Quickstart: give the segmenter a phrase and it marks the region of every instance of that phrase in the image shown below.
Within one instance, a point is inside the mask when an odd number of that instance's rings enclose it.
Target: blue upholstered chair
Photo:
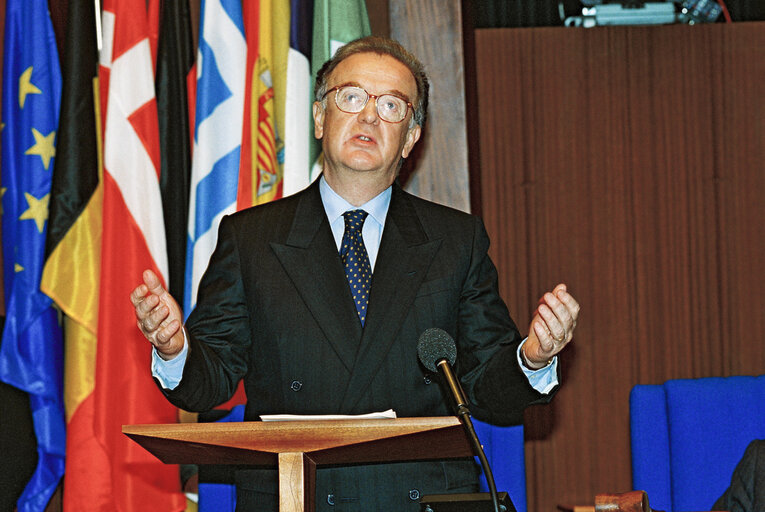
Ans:
[[[526,512],[526,486],[523,426],[497,427],[473,420],[476,431],[491,465],[498,491],[507,491],[518,512]],[[199,482],[199,512],[234,512],[236,499],[234,485]],[[233,408],[230,414],[217,421],[243,421],[244,406],[240,405]],[[481,491],[489,491],[482,475]]]
[[[652,508],[669,512],[708,510],[729,485],[733,470],[751,439],[765,438],[765,375],[756,377],[742,376],[670,380],[661,385],[636,385],[630,395],[631,446],[633,489],[646,490]]]
[[[504,427],[499,427],[473,420],[477,435],[482,444],[493,473],[497,490],[506,491],[518,512],[526,512],[527,508],[524,439],[524,432],[523,425]],[[481,482],[481,491],[488,492],[488,487],[482,475]]]
[[[198,485],[198,494],[199,498],[198,509],[199,512],[234,512],[236,503],[236,490],[234,485],[221,483],[200,482]],[[244,417],[244,404],[233,407],[227,415],[216,421],[221,422],[238,422],[243,421]]]

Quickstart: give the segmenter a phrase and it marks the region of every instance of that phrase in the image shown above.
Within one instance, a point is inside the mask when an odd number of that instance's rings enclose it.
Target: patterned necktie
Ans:
[[[340,254],[353,298],[361,324],[364,325],[371,284],[372,271],[368,255],[362,237],[362,227],[368,212],[362,210],[352,210],[344,213],[345,229],[340,250]]]

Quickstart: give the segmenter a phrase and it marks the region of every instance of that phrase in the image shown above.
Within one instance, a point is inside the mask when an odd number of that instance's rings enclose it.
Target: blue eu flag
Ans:
[[[6,7],[2,101],[2,225],[6,319],[0,346],[0,380],[29,393],[37,442],[38,464],[17,505],[20,512],[44,510],[64,472],[65,444],[65,419],[63,403],[63,341],[57,314],[50,299],[40,291],[51,182],[61,90],[61,77],[56,46],[46,0],[7,0]]]

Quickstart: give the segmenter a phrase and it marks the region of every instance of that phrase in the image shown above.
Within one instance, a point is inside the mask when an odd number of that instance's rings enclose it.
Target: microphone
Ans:
[[[467,401],[461,386],[452,369],[456,361],[457,349],[453,338],[443,330],[438,328],[429,328],[420,336],[417,347],[419,360],[430,372],[441,373],[444,377],[451,393],[455,410],[463,425],[483,468],[489,488],[495,512],[500,512],[500,506],[493,474],[471,420]]]
[[[449,334],[439,328],[430,328],[423,332],[418,341],[418,356],[423,365],[433,373],[442,373],[452,396],[456,414],[462,416],[470,414],[467,401],[458,380],[454,374],[452,367],[456,361],[456,344]]]

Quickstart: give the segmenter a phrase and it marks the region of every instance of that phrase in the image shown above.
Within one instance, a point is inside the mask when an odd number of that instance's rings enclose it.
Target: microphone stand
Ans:
[[[498,496],[494,477],[482,446],[478,438],[471,420],[470,412],[462,388],[451,369],[449,362],[445,359],[441,359],[435,365],[441,369],[456,404],[455,408],[456,412],[460,419],[473,447],[474,451],[478,457],[485,474],[495,512],[500,512]]]

